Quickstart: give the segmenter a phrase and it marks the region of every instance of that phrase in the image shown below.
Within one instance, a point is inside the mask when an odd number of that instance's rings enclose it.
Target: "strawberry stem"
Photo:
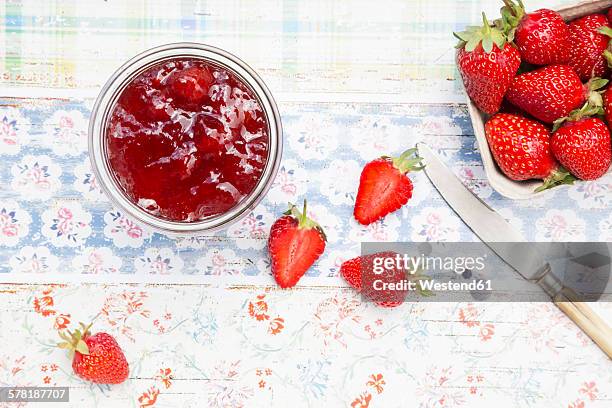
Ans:
[[[307,201],[308,200],[304,199],[303,204],[303,210],[300,221],[300,226],[306,225],[305,224],[307,220]]]
[[[490,35],[491,31],[490,23],[489,22],[484,12],[482,12],[483,26],[483,33],[486,35]]]
[[[507,6],[502,9],[502,13],[505,10],[510,13],[513,18],[515,27],[516,27],[525,14],[525,8],[522,0],[520,0],[516,3],[512,0],[503,0],[504,6]]]
[[[501,10],[502,19],[494,21],[496,25],[506,37],[508,42],[512,42],[518,25],[525,15],[525,8],[521,0],[519,0],[517,5],[513,0],[503,0],[504,6]]]

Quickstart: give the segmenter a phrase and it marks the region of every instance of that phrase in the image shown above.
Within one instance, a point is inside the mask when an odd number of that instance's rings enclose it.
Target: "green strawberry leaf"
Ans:
[[[482,46],[484,50],[486,53],[490,53],[493,49],[493,39],[492,41],[491,37],[487,37],[482,40]]]
[[[480,44],[481,40],[479,37],[475,36],[471,38],[470,39],[465,46],[465,50],[468,52],[470,52],[474,51],[479,44]]]
[[[589,82],[589,90],[599,90],[605,86],[609,83],[608,79],[599,78],[595,77],[596,78],[592,78]]]
[[[509,42],[513,42],[515,37],[516,29],[517,28],[513,28],[509,30],[507,36],[507,41]]]
[[[499,47],[497,48],[503,49],[504,46],[506,42],[506,40],[501,32],[497,31],[498,30],[493,30],[491,34],[491,38],[494,43]]]
[[[418,156],[418,148],[411,148],[402,153],[399,157],[391,158],[394,166],[396,168],[403,174],[408,172],[417,171],[423,170],[425,167],[422,162],[422,158]]]
[[[84,355],[89,355],[89,349],[87,345],[83,340],[79,340],[77,344],[76,345],[76,351]]]
[[[484,13],[482,14],[483,22],[481,27],[469,26],[463,31],[452,33],[459,40],[459,44],[456,45],[456,48],[463,48],[468,52],[473,52],[481,43],[485,53],[491,53],[494,49],[493,45],[495,44],[499,49],[503,49],[508,40],[507,39],[506,32],[511,29],[506,27],[507,23],[503,21],[495,21],[493,27],[488,21]]]
[[[557,186],[566,184],[567,185],[572,185],[578,179],[570,173],[564,167],[560,167],[551,174],[551,175],[544,180],[543,184],[533,191],[537,193],[551,188]]]
[[[608,67],[611,68],[612,68],[612,52],[608,51],[610,50],[605,50],[603,53],[603,55],[607,62]]]
[[[458,39],[462,41],[466,42],[470,39],[471,35],[469,31],[462,31],[460,32],[453,32],[453,35]]]
[[[597,92],[594,92],[590,94],[588,99],[589,103],[590,103],[596,107],[602,106],[603,104],[603,98],[601,94]]]
[[[611,28],[607,26],[603,26],[596,30],[600,33],[612,38],[612,28]]]

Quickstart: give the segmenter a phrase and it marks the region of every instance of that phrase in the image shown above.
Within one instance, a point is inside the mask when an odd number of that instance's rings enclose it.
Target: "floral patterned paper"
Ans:
[[[395,309],[383,309],[364,303],[351,290],[325,289],[307,292],[258,289],[205,289],[186,286],[145,286],[140,288],[123,285],[44,286],[40,285],[3,292],[3,302],[22,306],[1,314],[3,348],[0,352],[0,385],[71,386],[70,406],[107,407],[240,407],[291,406],[402,407],[605,407],[612,396],[610,362],[559,310],[549,303],[515,303],[511,316],[503,304],[407,303]],[[127,355],[131,370],[129,381],[113,387],[86,384],[73,375],[65,351],[54,347],[58,331],[92,318],[96,327],[115,336]]]
[[[251,214],[225,230],[201,237],[173,238],[158,234],[109,204],[92,172],[86,150],[86,123],[88,101],[57,101],[50,105],[29,104],[22,109],[4,108],[1,113],[11,128],[5,131],[14,139],[29,140],[27,148],[17,151],[7,145],[0,150],[5,162],[0,171],[3,189],[0,199],[0,244],[5,248],[46,248],[60,260],[61,268],[43,268],[47,277],[59,281],[105,281],[105,275],[130,276],[130,281],[151,282],[152,276],[161,275],[180,283],[182,276],[217,275],[239,284],[241,276],[257,276],[262,284],[272,283],[266,263],[266,240],[271,223],[286,209],[288,201],[301,206],[302,199],[309,198],[309,215],[325,226],[330,240],[326,254],[308,274],[311,278],[337,276],[337,261],[358,253],[360,241],[435,241],[474,240],[472,233],[448,207],[420,171],[410,174],[414,184],[413,198],[404,208],[365,228],[355,222],[351,215],[361,168],[367,160],[382,154],[396,155],[422,141],[441,149],[440,154],[466,185],[521,228],[529,240],[595,240],[609,236],[610,215],[607,210],[609,177],[560,189],[531,202],[517,202],[504,199],[491,188],[485,177],[478,154],[473,151],[474,141],[468,136],[472,131],[463,106],[376,105],[360,104],[331,104],[314,114],[316,104],[292,103],[281,106],[285,131],[284,155],[278,175],[265,199]],[[0,271],[6,281],[22,276],[24,267],[13,260],[13,250],[0,251]],[[87,263],[92,248],[103,248],[110,259],[107,264],[95,266]],[[381,140],[391,140],[385,152]],[[317,283],[306,278],[302,284]],[[69,140],[72,147],[61,147]]]

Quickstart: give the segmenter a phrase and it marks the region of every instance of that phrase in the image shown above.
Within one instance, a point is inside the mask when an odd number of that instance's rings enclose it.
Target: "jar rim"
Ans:
[[[102,189],[113,205],[155,230],[170,235],[191,235],[223,229],[245,217],[259,204],[271,187],[280,165],[283,143],[281,118],[274,98],[264,82],[252,68],[236,56],[224,50],[208,45],[189,42],[163,44],[145,51],[133,57],[116,70],[102,88],[93,106],[89,123],[88,148],[93,171]],[[257,183],[252,191],[227,212],[200,221],[188,222],[173,221],[154,216],[130,200],[120,186],[111,170],[106,149],[106,125],[116,103],[126,86],[140,74],[151,67],[164,61],[177,58],[191,58],[203,60],[228,70],[235,75],[253,91],[259,102],[265,115],[268,128],[268,155],[264,169]]]

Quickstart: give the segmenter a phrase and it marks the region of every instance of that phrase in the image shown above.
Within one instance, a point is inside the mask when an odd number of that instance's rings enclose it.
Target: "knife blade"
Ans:
[[[570,288],[565,287],[562,281],[552,273],[551,266],[535,248],[526,243],[523,236],[510,225],[507,221],[467,188],[440,160],[430,147],[423,143],[417,144],[419,156],[423,159],[425,173],[445,201],[475,234],[502,259],[524,278],[537,284],[550,296],[553,303],[575,323],[595,342],[608,357],[612,360],[612,330],[604,320],[599,316]]]
[[[423,160],[424,170],[430,180],[442,197],[453,210],[476,235],[499,256],[525,279],[536,282],[545,272],[547,263],[540,252],[526,243],[522,234],[510,225],[508,221],[490,207],[466,187],[452,171],[445,166],[429,146],[420,142],[417,146],[419,155]]]

